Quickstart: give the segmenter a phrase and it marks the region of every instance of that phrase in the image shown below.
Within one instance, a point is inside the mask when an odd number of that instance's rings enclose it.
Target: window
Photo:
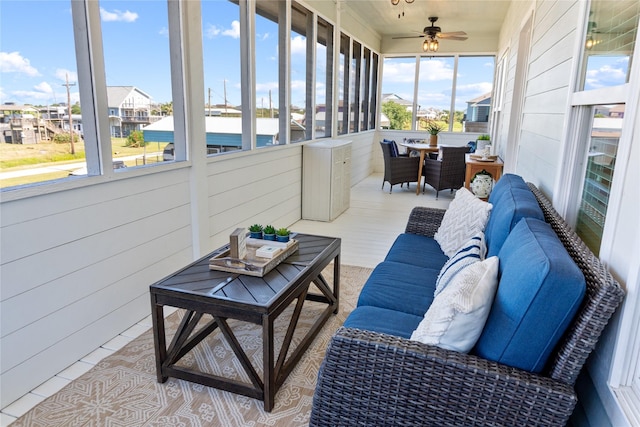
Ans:
[[[416,57],[404,58],[392,58],[388,57],[384,59],[383,65],[381,111],[379,126],[389,129],[412,129],[412,121],[414,105],[414,93],[416,61]]]
[[[372,59],[370,86],[370,95],[369,125],[369,129],[376,129],[376,114],[378,94],[378,71],[379,59],[378,54],[372,53]]]
[[[339,70],[338,97],[338,134],[342,135],[348,133],[349,115],[349,96],[350,56],[350,38],[342,32],[340,38]]]
[[[586,29],[582,69],[580,75],[580,90],[588,90],[621,85],[628,82],[637,32],[638,10],[640,6],[638,2],[628,0],[612,2],[598,0],[592,2]]]
[[[255,38],[256,78],[256,96],[258,116],[256,127],[256,146],[260,147],[285,143],[288,138],[279,138],[282,133],[287,133],[289,129],[278,129],[280,81],[279,40],[279,2],[262,0],[256,3],[256,16],[255,23],[256,29]],[[277,129],[277,132],[262,130],[263,126],[266,129]]]
[[[291,143],[312,139],[312,129],[313,117],[306,114],[311,101],[309,97],[312,92],[312,84],[307,65],[313,62],[306,59],[312,55],[307,40],[307,33],[312,31],[313,25],[313,15],[306,9],[296,3],[292,3],[291,53],[291,80],[290,84],[291,100],[290,112],[291,116]]]
[[[592,123],[587,142],[588,148],[581,200],[580,200],[575,228],[577,233],[592,251],[597,255],[599,254],[611,188],[621,130],[623,125],[624,105],[605,105],[593,107]]]
[[[146,127],[163,119],[163,108],[166,115],[171,109],[172,103],[168,29],[168,12],[166,3],[140,0],[125,1],[100,0],[100,12],[107,91],[108,110],[112,112],[108,119],[113,159],[116,160],[136,148],[142,149],[141,153],[127,156],[123,159],[128,166],[139,166],[163,161],[163,150],[167,144],[173,142],[173,130],[158,123],[165,131],[160,132],[158,127]],[[131,34],[135,34],[135,40],[131,39]],[[133,64],[145,64],[137,67]]]
[[[452,57],[420,57],[420,70],[418,83],[417,114],[417,124],[416,129],[420,130],[424,130],[429,121],[435,121],[442,129],[450,130],[451,118],[452,95],[454,76],[454,69],[455,59]],[[458,123],[460,127],[460,121]]]
[[[240,51],[240,11],[238,5],[230,1],[202,1],[202,21],[205,107],[202,112],[205,113],[207,154],[214,154],[234,151],[242,149],[242,131]]]
[[[0,182],[2,188],[63,178],[76,171],[86,170],[84,142],[82,135],[82,123],[71,8],[71,1],[24,2],[15,1],[3,2],[0,17],[0,37],[3,49],[0,53],[2,89],[0,93],[0,120],[2,127],[0,138],[1,169],[4,176]],[[55,172],[43,166],[52,161],[68,161]],[[55,22],[55,37],[50,37],[51,22]],[[29,29],[30,37],[16,36],[24,33],[25,29]]]
[[[315,66],[316,66],[315,99],[315,138],[330,137],[331,135],[333,105],[332,107],[333,67],[333,26],[322,18],[318,18],[317,23],[317,36]]]
[[[455,96],[454,119],[450,121],[452,125],[451,131],[489,133],[489,123],[492,101],[495,60],[494,56],[462,56],[458,58]]]
[[[360,90],[361,96],[360,113],[360,129],[365,130],[369,129],[369,107],[370,91],[371,69],[371,50],[365,47],[363,52],[361,72],[361,85]]]

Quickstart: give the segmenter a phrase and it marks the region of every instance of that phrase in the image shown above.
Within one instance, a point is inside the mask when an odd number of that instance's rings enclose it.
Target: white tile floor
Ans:
[[[433,207],[446,208],[455,195],[446,190],[440,192],[439,200],[435,200],[435,191],[428,186],[425,194],[415,195],[415,183],[409,188],[395,185],[390,195],[388,182],[381,191],[382,174],[374,174],[352,187],[350,208],[333,222],[324,222],[301,220],[289,227],[295,231],[338,237],[342,238],[341,263],[372,268],[381,262],[398,234],[403,232],[411,209],[416,205]],[[49,396],[53,395],[67,384],[87,371],[105,357],[118,350],[152,326],[151,315],[142,320],[78,361],[6,407],[0,413],[0,427],[8,426],[19,417]],[[165,316],[176,310],[165,306]]]

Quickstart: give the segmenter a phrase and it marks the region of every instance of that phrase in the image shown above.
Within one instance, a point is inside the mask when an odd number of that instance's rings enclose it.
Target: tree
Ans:
[[[412,117],[412,113],[406,109],[406,107],[392,101],[388,101],[382,105],[382,112],[389,118],[390,122],[390,129],[409,129]]]
[[[160,109],[163,116],[169,116],[173,115],[173,105],[172,101],[170,102],[160,104]]]
[[[73,114],[80,115],[81,113],[81,108],[79,102],[76,102],[71,108],[71,113]]]
[[[142,147],[146,145],[145,140],[144,142],[143,132],[139,130],[136,130],[131,132],[129,136],[127,138],[127,142],[125,145],[129,147]]]

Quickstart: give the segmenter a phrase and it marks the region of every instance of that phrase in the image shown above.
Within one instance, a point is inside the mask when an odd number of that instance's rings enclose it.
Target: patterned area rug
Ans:
[[[89,371],[15,421],[12,426],[46,427],[91,426],[185,426],[307,426],[319,367],[323,359],[330,338],[354,307],[363,284],[372,270],[360,267],[341,266],[340,313],[329,319],[276,395],[274,410],[265,412],[261,401],[170,377],[163,385],[156,381],[154,346],[151,329],[114,354],[104,359]],[[181,364],[201,370],[232,377],[248,383],[248,378],[227,343],[219,337],[219,332],[214,332],[181,360]],[[261,374],[262,352],[262,335],[260,326],[230,321],[231,326],[257,371]],[[319,304],[306,301],[294,341],[298,342],[301,337],[312,324],[321,308]],[[293,305],[279,317],[274,329],[281,333],[276,336],[276,356],[292,311]],[[167,333],[170,340],[184,312],[180,310],[167,317]],[[322,274],[331,284],[333,270],[331,264]]]

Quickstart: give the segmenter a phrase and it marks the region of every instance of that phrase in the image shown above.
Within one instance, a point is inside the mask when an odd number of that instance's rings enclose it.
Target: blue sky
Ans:
[[[77,76],[70,1],[0,0],[0,103],[9,102],[39,104],[66,103],[67,92],[64,85],[67,75],[71,84],[77,83]],[[166,2],[162,0],[136,0],[126,1],[102,0],[100,4],[107,85],[135,86],[150,95],[155,102],[167,102],[171,100],[167,11]],[[211,104],[223,104],[225,90],[229,105],[240,105],[240,68],[238,7],[225,0],[206,0],[202,2],[203,20],[195,24],[203,28],[205,103],[211,93]],[[268,107],[269,93],[273,104],[277,107],[278,79],[277,25],[258,16],[256,20],[257,105]],[[445,59],[435,58],[423,61],[428,70],[420,84],[419,103],[423,98],[441,109],[439,103],[450,96],[453,63]],[[491,89],[493,70],[486,60],[478,59],[475,63],[469,58],[467,65],[458,69],[457,110],[466,101]],[[629,60],[609,56],[590,59],[586,87],[593,88],[624,83]],[[304,36],[292,34],[292,105],[304,105]],[[412,64],[386,66],[383,92],[392,92],[411,99],[412,94],[406,82],[413,79]],[[70,87],[72,103],[79,99],[77,84]],[[322,94],[326,88],[320,82],[316,89]]]

